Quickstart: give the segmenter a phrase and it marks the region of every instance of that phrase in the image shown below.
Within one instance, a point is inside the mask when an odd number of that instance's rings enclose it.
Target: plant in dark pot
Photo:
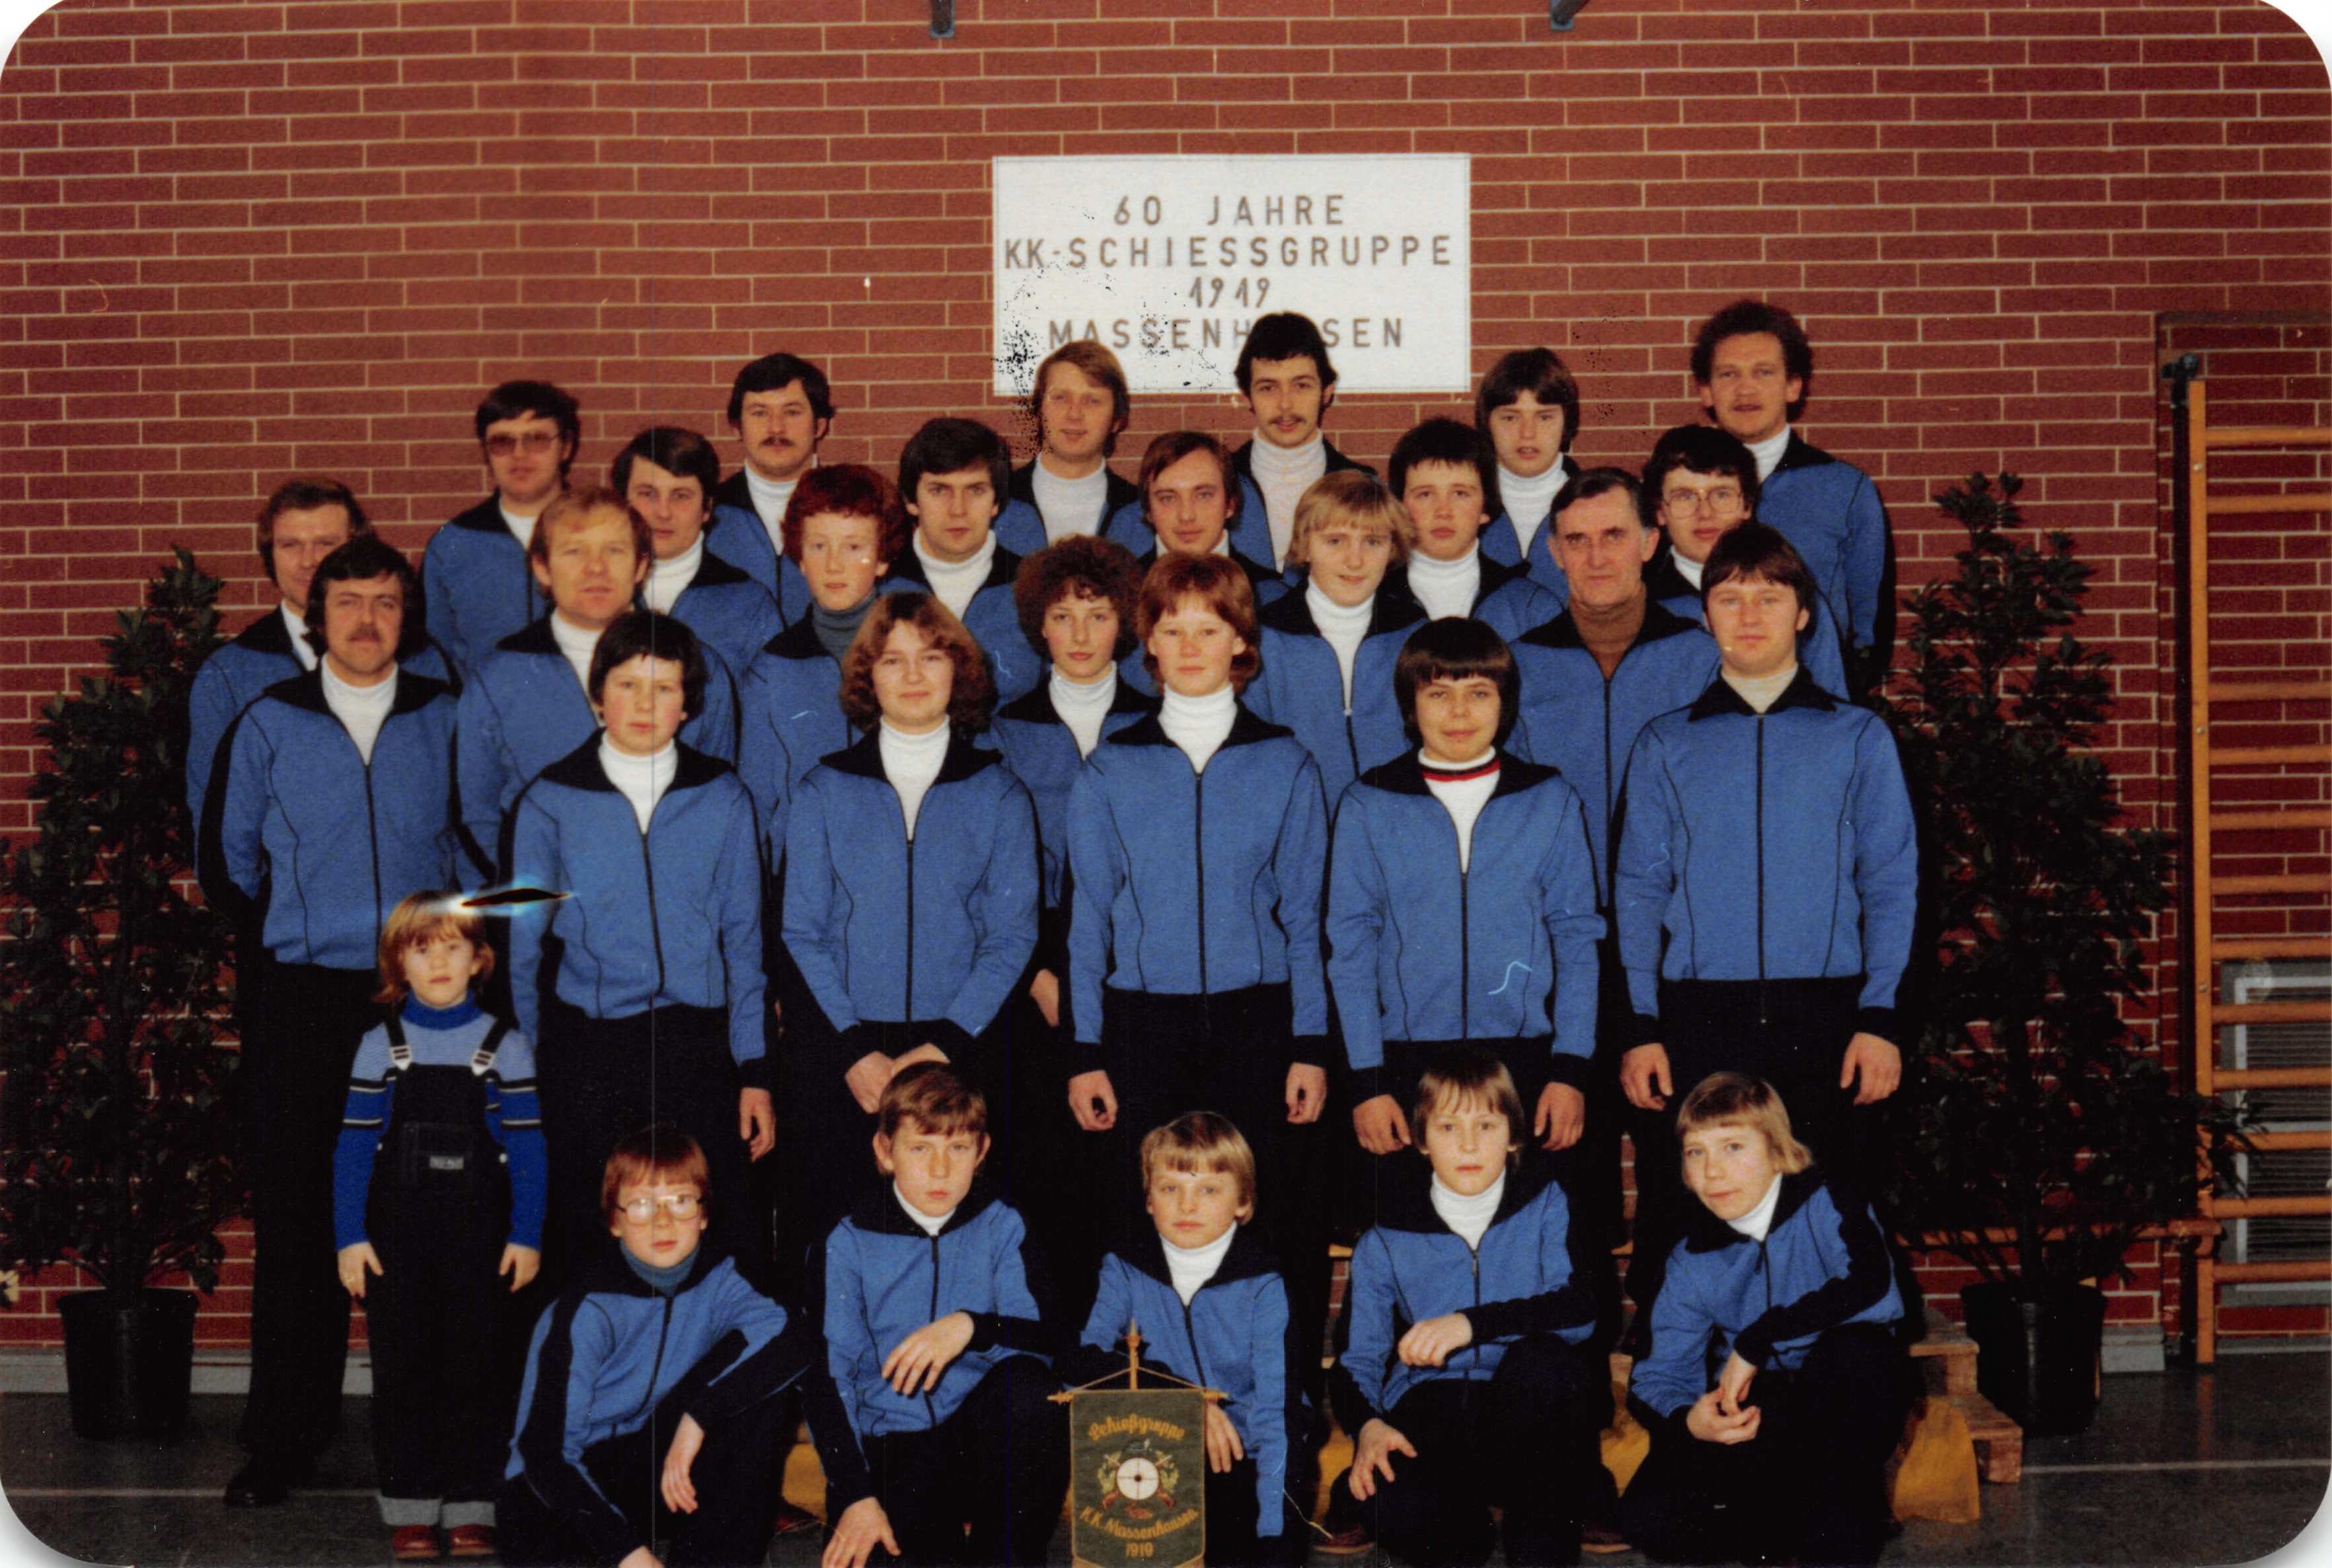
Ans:
[[[224,1249],[216,1231],[240,1204],[229,1087],[235,1058],[217,1039],[227,1004],[228,922],[186,897],[194,846],[182,784],[189,685],[203,658],[220,643],[215,603],[220,587],[184,550],[148,588],[146,608],[119,614],[117,633],[103,640],[110,673],[47,704],[36,729],[47,765],[31,782],[37,832],[0,848],[0,904],[7,921],[0,969],[0,1267],[29,1271],[65,1262],[99,1287],[62,1299],[74,1429],[87,1437],[167,1436],[185,1422],[196,1296],[148,1283],[181,1271],[204,1291],[215,1288]]]
[[[2105,1301],[2098,1284],[2117,1276],[2146,1228],[2193,1213],[2203,1161],[2229,1180],[2241,1130],[2233,1112],[2188,1093],[2123,1019],[2123,1004],[2146,987],[2141,946],[2168,900],[2169,836],[2126,826],[2115,780],[2094,749],[2113,704],[2107,655],[2070,635],[2092,575],[2065,532],[2020,533],[2016,477],[1975,475],[1936,500],[1968,532],[1956,569],[1908,599],[1910,666],[1897,674],[1886,702],[1921,819],[1926,909],[1935,959],[1922,986],[1892,1196],[1899,1225],[1933,1235],[1983,1277],[1963,1292],[1983,1393],[2032,1432],[2080,1430],[2095,1410]]]

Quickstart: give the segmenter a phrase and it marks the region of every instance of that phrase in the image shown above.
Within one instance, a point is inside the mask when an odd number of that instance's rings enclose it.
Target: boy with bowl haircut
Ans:
[[[1609,1414],[1608,1369],[1584,1348],[1598,1310],[1582,1278],[1563,1190],[1518,1160],[1525,1127],[1524,1108],[1507,1069],[1486,1051],[1460,1047],[1438,1058],[1419,1081],[1411,1112],[1430,1173],[1424,1182],[1390,1179],[1381,1184],[1381,1218],[1353,1248],[1345,1312],[1339,1324],[1336,1383],[1341,1424],[1356,1436],[1353,1463],[1331,1491],[1332,1544],[1360,1522],[1400,1562],[1481,1564],[1496,1541],[1489,1507],[1502,1503],[1505,1561],[1537,1564],[1577,1562],[1582,1513],[1610,1490],[1598,1436]]]
[[[1812,1167],[1812,1156],[1792,1135],[1788,1110],[1769,1085],[1737,1073],[1717,1073],[1699,1083],[1678,1111],[1683,1181],[1700,1202],[1672,1257],[1655,1305],[1648,1351],[1634,1365],[1629,1396],[1654,1444],[1620,1504],[1626,1538],[1658,1561],[1792,1560],[1826,1563],[1875,1563],[1889,1523],[1884,1472],[1903,1418],[1906,1359],[1893,1331],[1904,1314],[1884,1236],[1868,1204]]]
[[[1566,591],[1557,573],[1552,586],[1540,583],[1524,563],[1500,563],[1482,546],[1481,534],[1500,508],[1497,456],[1489,436],[1455,419],[1436,417],[1413,427],[1396,442],[1389,462],[1390,486],[1412,519],[1411,549],[1405,569],[1407,590],[1436,618],[1473,617],[1511,640],[1553,617],[1563,607]]]
[[[800,1377],[821,1441],[840,1428],[811,1318],[789,1315],[747,1283],[731,1259],[702,1242],[712,1199],[707,1158],[694,1140],[662,1123],[625,1136],[606,1161],[597,1197],[600,1219],[616,1244],[597,1240],[582,1269],[533,1330],[500,1506],[502,1562],[514,1566],[588,1563],[618,1568],[658,1568],[654,1538],[670,1536],[672,1562],[741,1567],[766,1560],[788,1424],[776,1394]]]
[[[1145,1203],[1155,1228],[1155,1247],[1145,1238],[1104,1258],[1099,1288],[1078,1349],[1064,1361],[1062,1381],[1074,1387],[1099,1382],[1127,1365],[1123,1345],[1129,1324],[1141,1329],[1144,1366],[1224,1393],[1226,1400],[1206,1405],[1206,1557],[1219,1565],[1301,1561],[1308,1526],[1297,1498],[1310,1498],[1307,1410],[1286,1289],[1271,1247],[1254,1233],[1257,1164],[1252,1148],[1227,1117],[1196,1111],[1148,1133],[1140,1148]]]
[[[409,894],[393,911],[379,939],[380,1001],[389,1009],[357,1048],[333,1171],[334,1219],[342,1287],[365,1303],[376,1382],[372,1412],[380,1509],[395,1559],[436,1558],[441,1524],[451,1556],[475,1557],[493,1553],[494,1492],[508,1388],[499,1376],[507,1296],[526,1286],[540,1267],[546,1165],[530,1041],[478,1007],[472,989],[494,968],[481,914],[459,907],[457,892]]]
[[[860,1201],[813,1252],[808,1300],[822,1311],[827,1364],[848,1429],[825,1454],[833,1535],[824,1559],[830,1568],[863,1568],[878,1542],[908,1563],[1041,1564],[1059,1515],[1067,1461],[1067,1421],[1054,1403],[1047,1286],[1018,1213],[975,1180],[989,1151],[985,1099],[943,1065],[926,1060],[895,1073],[883,1092],[872,1147],[890,1187]]]
[[[554,1206],[579,1257],[591,1217],[585,1193],[617,1138],[652,1115],[673,1122],[702,1144],[722,1191],[744,1194],[748,1163],[774,1146],[774,1114],[766,1076],[760,844],[751,800],[731,768],[675,740],[702,701],[707,668],[693,634],[674,619],[639,609],[602,633],[591,659],[589,690],[604,725],[597,736],[541,771],[517,799],[505,838],[503,880],[569,894],[513,916],[510,945],[513,1006],[521,1029],[544,1042],[543,1102],[551,1140]],[[765,1260],[767,1241],[746,1218],[741,1200],[729,1203],[718,1240],[752,1269]],[[557,959],[546,965],[546,943],[556,939]]]

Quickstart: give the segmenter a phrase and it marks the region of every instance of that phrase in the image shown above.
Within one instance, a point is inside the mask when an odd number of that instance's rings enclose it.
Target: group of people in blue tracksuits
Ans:
[[[1627,1539],[1660,1553],[1878,1554],[1902,1308],[1864,1183],[1879,1104],[1895,1089],[1917,883],[1912,812],[1890,736],[1860,699],[1887,660],[1890,547],[1869,480],[1797,435],[1812,350],[1789,311],[1744,300],[1704,324],[1690,367],[1711,422],[1668,432],[1641,472],[1572,464],[1580,389],[1552,350],[1509,353],[1484,377],[1471,422],[1429,418],[1398,441],[1384,482],[1324,440],[1336,372],[1317,327],[1290,311],[1258,320],[1237,365],[1257,432],[1236,451],[1198,430],[1152,440],[1131,483],[1108,466],[1132,402],[1107,349],[1073,342],[1037,369],[1028,463],[976,419],[928,420],[886,473],[816,459],[836,405],[817,367],[780,352],[740,372],[727,410],[745,465],[725,480],[712,443],[678,425],[639,430],[598,486],[576,480],[579,406],[548,382],[497,387],[474,419],[493,494],[438,531],[416,572],[337,483],[294,481],[261,514],[261,559],[282,598],[197,677],[188,781],[206,891],[237,915],[258,1257],[252,1403],[230,1505],[265,1506],[301,1482],[334,1423],[350,1296],[372,1321],[384,1515],[397,1554],[550,1562],[756,1561],[771,1530],[817,1525],[779,1496],[783,1438],[806,1412],[827,1474],[827,1561],[1042,1562],[1067,1477],[1056,1390],[1119,1365],[1130,1325],[1164,1371],[1208,1387],[1209,1560],[1283,1562],[1379,1544],[1412,1563],[1560,1562]],[[1620,1500],[1598,1459],[1613,1345],[1632,1354],[1654,1458]],[[1356,1447],[1315,1524],[1316,1455],[1332,1410]],[[1358,1236],[1327,1372],[1331,1238]],[[1622,1303],[1622,1130],[1639,1195]],[[478,1325],[460,1358],[432,1362],[452,1301]]]

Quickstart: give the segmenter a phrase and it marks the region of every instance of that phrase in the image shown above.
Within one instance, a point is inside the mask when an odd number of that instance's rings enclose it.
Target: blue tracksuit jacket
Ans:
[[[1098,745],[1072,787],[1068,817],[1069,858],[1074,882],[1070,939],[1072,1009],[1078,1044],[1095,1047],[1101,1039],[1103,989],[1190,996],[1288,982],[1299,1062],[1325,1059],[1305,1053],[1303,1041],[1324,1039],[1328,1023],[1320,942],[1320,913],[1326,846],[1325,811],[1315,763],[1292,733],[1240,709],[1228,736],[1199,773],[1153,716],[1126,728]]]
[[[824,755],[848,748],[859,734],[846,717],[840,703],[841,668],[817,638],[813,622],[805,617],[771,639],[746,667],[740,684],[738,766],[762,819],[772,868],[782,866],[788,806],[801,781]]]
[[[481,885],[487,872],[459,852],[453,772],[456,703],[445,684],[399,670],[394,703],[378,734],[369,765],[326,702],[320,669],[271,686],[242,711],[218,748],[199,837],[202,886],[215,906],[256,917],[263,942],[279,961],[357,970],[375,969],[380,929],[398,901],[416,891]]]
[[[702,644],[726,665],[729,673],[742,669],[786,625],[769,591],[732,564],[712,553],[708,545],[696,576],[676,598],[669,613],[696,634]]]
[[[1036,962],[1065,980],[1067,973],[1067,926],[1070,881],[1067,856],[1067,808],[1072,785],[1085,764],[1075,738],[1056,713],[1049,694],[1049,670],[1034,690],[998,711],[990,732],[1008,766],[1030,793],[1035,810],[1040,854],[1042,903]],[[1155,704],[1120,678],[1101,728],[1104,739],[1155,712]]]
[[[1035,458],[1011,471],[1006,503],[994,526],[1000,546],[1023,558],[1046,547],[1049,537],[1034,490]],[[1137,520],[1140,515],[1140,491],[1106,464],[1105,495],[1097,533],[1107,534],[1109,523],[1122,510],[1131,506]]]
[[[755,508],[743,469],[739,469],[714,490],[712,517],[704,536],[708,551],[733,565],[774,596],[783,623],[789,626],[808,616],[811,598],[808,586],[798,565],[781,555]]]
[[[840,1424],[812,1322],[789,1315],[747,1283],[729,1258],[700,1247],[686,1281],[670,1296],[661,1296],[634,1274],[613,1242],[592,1251],[575,1281],[536,1322],[530,1344],[506,1478],[519,1479],[588,1544],[594,1564],[608,1568],[647,1542],[599,1489],[583,1461],[587,1449],[640,1429],[661,1410],[666,1429],[684,1412],[709,1428],[779,1393],[800,1377],[823,1458],[835,1464],[847,1455],[847,1444],[828,1449],[828,1435]]]
[[[1867,473],[1810,445],[1792,429],[1780,461],[1760,488],[1757,516],[1781,531],[1806,560],[1840,639],[1858,648],[1874,646],[1880,614],[1891,594],[1892,540],[1886,511]]]
[[[1561,613],[1567,600],[1567,589],[1561,598],[1540,585],[1521,567],[1505,565],[1485,556],[1482,559],[1480,582],[1471,617],[1492,627],[1510,645]]]
[[[1821,689],[1837,696],[1848,693],[1845,668],[1835,621],[1821,601],[1810,606],[1809,626],[1797,637],[1799,660]],[[1649,596],[1660,607],[1705,627],[1706,618],[1700,593],[1677,569],[1670,549],[1664,543],[1646,568],[1645,581]]]
[[[1913,817],[1895,741],[1877,715],[1829,696],[1803,670],[1762,717],[1720,678],[1688,706],[1647,724],[1630,760],[1614,891],[1620,953],[1639,1028],[1657,1029],[1658,980],[1752,980],[1866,976],[1855,1028],[1893,1039],[1896,991],[1909,953],[1918,887]]]
[[[1467,870],[1460,871],[1455,823],[1447,808],[1430,793],[1414,752],[1369,771],[1347,791],[1337,813],[1326,917],[1327,971],[1358,1101],[1382,1092],[1383,1041],[1524,1038],[1553,1034],[1550,1065],[1554,1080],[1583,1088],[1596,1038],[1598,913],[1583,813],[1577,795],[1554,770],[1502,756],[1496,785],[1475,823]]]
[[[1568,581],[1548,547],[1552,519],[1542,522],[1526,554],[1512,519],[1504,510],[1485,525],[1478,540],[1483,557],[1505,567],[1524,566],[1531,580],[1553,596],[1558,606],[1568,605]]]
[[[1262,670],[1242,696],[1257,717],[1291,728],[1320,766],[1324,798],[1333,807],[1355,777],[1410,748],[1393,691],[1392,668],[1403,644],[1427,618],[1397,576],[1390,573],[1372,601],[1369,627],[1355,653],[1349,706],[1336,651],[1318,630],[1306,598],[1307,574],[1297,568],[1286,593],[1260,614]]]
[[[1713,1347],[1717,1365],[1735,1352],[1757,1367],[1797,1368],[1821,1333],[1849,1323],[1890,1324],[1905,1315],[1881,1229],[1868,1203],[1811,1169],[1781,1177],[1782,1190],[1765,1240],[1754,1241],[1695,1202],[1685,1236],[1672,1254],[1652,1311],[1650,1347],[1633,1367],[1629,1394],[1648,1425],[1667,1424],[1682,1436],[1684,1416],[1713,1384],[1708,1356]]]
[[[451,660],[464,683],[502,638],[537,620],[551,607],[532,573],[525,551],[502,518],[498,494],[489,494],[482,502],[460,513],[438,529],[425,548],[421,569],[429,633]]]
[[[1571,1345],[1582,1343],[1592,1327],[1596,1308],[1572,1252],[1574,1238],[1563,1190],[1543,1170],[1509,1168],[1494,1219],[1475,1248],[1448,1228],[1430,1204],[1430,1172],[1381,1185],[1381,1217],[1353,1247],[1344,1315],[1339,1324],[1335,1384],[1345,1429],[1357,1432],[1368,1418],[1389,1419],[1405,1393],[1427,1382],[1452,1379],[1485,1382],[1494,1376],[1508,1345],[1528,1334],[1553,1334]],[[1465,1312],[1474,1327],[1473,1343],[1450,1354],[1440,1368],[1407,1366],[1393,1353],[1400,1337],[1413,1324],[1455,1312]],[[1527,1126],[1513,1130],[1518,1138],[1528,1139]]]
[[[1154,1232],[1104,1257],[1095,1298],[1076,1353],[1064,1362],[1065,1382],[1075,1387],[1099,1381],[1126,1365],[1123,1344],[1130,1324],[1141,1332],[1143,1366],[1228,1395],[1221,1407],[1240,1435],[1243,1449],[1256,1462],[1258,1535],[1276,1538],[1285,1525],[1285,1492],[1310,1428],[1296,1335],[1291,1322],[1286,1289],[1271,1248],[1248,1227],[1240,1227],[1216,1273],[1184,1304],[1173,1286],[1161,1244]]]
[[[477,668],[460,698],[456,759],[463,827],[481,860],[498,865],[502,834],[518,795],[542,770],[594,739],[600,729],[583,686],[556,641],[548,616],[503,639]],[[702,709],[679,732],[683,743],[725,762],[736,758],[737,694],[730,670],[717,656],[708,659]]]
[[[555,935],[563,944],[554,984],[560,999],[594,1018],[621,1018],[670,1004],[728,1010],[731,1058],[742,1066],[764,1056],[766,1012],[760,908],[762,875],[757,827],[749,794],[727,765],[681,745],[676,773],[642,832],[630,802],[607,778],[595,737],[536,776],[517,798],[506,840],[504,878],[572,894],[512,916],[510,942],[511,991],[520,1028],[540,1040],[539,987],[544,938]]]
[[[908,1217],[894,1185],[864,1198],[812,1252],[808,1298],[821,1305],[827,1368],[858,1444],[876,1436],[931,1429],[949,1419],[997,1364],[1013,1353],[1047,1356],[1051,1349],[1050,1292],[1020,1214],[978,1181],[936,1235],[929,1235]],[[945,1370],[935,1390],[902,1395],[881,1377],[882,1362],[913,1331],[961,1310],[974,1323],[971,1343]],[[862,1457],[851,1477],[836,1486],[843,1506],[873,1491]],[[1007,1433],[989,1433],[989,1441],[1008,1441]]]
[[[291,630],[280,609],[270,609],[229,642],[214,650],[198,669],[189,693],[189,732],[186,765],[186,791],[190,820],[198,827],[204,817],[204,804],[221,741],[237,714],[269,686],[301,676],[306,670],[292,647]],[[432,642],[400,664],[400,669],[444,682],[459,690],[442,651]]]
[[[1511,741],[1518,755],[1557,768],[1583,798],[1599,902],[1607,910],[1610,900],[1611,833],[1632,748],[1643,726],[1656,716],[1694,702],[1717,676],[1722,658],[1715,642],[1697,623],[1648,600],[1643,626],[1608,680],[1568,611],[1512,645],[1521,677],[1520,715]]]
[[[1019,624],[1012,588],[1021,559],[999,543],[993,553],[989,575],[967,605],[961,618],[986,656],[999,705],[1025,693],[1036,685],[1043,658],[1030,645]],[[884,593],[914,590],[933,593],[922,562],[911,545],[893,565],[882,586]]]
[[[902,800],[883,770],[878,730],[846,751],[830,754],[805,778],[788,814],[783,928],[785,945],[834,1038],[838,1040],[861,1021],[942,1020],[962,1032],[962,1039],[936,1041],[952,1056],[991,1024],[1028,962],[1037,935],[1038,867],[1034,810],[1027,791],[998,756],[957,735],[921,804],[913,837],[907,836]]]

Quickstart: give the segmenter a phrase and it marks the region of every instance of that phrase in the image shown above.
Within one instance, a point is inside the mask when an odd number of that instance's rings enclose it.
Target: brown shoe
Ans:
[[[458,1559],[472,1559],[493,1556],[499,1551],[493,1526],[481,1524],[465,1524],[452,1527],[447,1534],[447,1556]]]
[[[1582,1523],[1581,1536],[1581,1548],[1582,1552],[1599,1554],[1615,1554],[1630,1550],[1630,1546],[1619,1530],[1611,1523]]]
[[[392,1559],[400,1562],[437,1560],[440,1555],[439,1542],[433,1527],[425,1525],[397,1526],[392,1533],[390,1549]]]

